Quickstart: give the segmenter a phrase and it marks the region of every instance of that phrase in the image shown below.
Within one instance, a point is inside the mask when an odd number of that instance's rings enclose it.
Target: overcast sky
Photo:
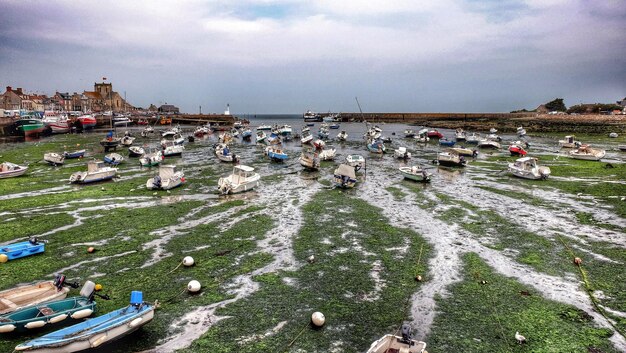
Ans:
[[[203,1],[199,0],[42,1],[0,0],[0,87],[21,87],[28,91],[47,93],[93,90],[93,83],[105,77],[136,106],[175,104],[186,112],[221,112],[229,102],[233,113],[301,113],[309,108],[316,111],[357,111],[356,96],[365,112],[495,112],[534,107],[557,97],[564,98],[566,104],[613,102],[626,96],[626,7],[623,0],[444,0],[428,1],[406,0],[242,0]]]

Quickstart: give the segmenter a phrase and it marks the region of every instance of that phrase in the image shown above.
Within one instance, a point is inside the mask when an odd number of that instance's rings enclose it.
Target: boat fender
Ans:
[[[46,323],[46,322],[42,320],[37,320],[39,321],[35,321],[27,323],[24,327],[28,329],[33,329],[42,327],[47,324]]]
[[[8,333],[14,331],[16,327],[15,326],[15,325],[10,324],[8,325],[4,325],[0,326],[0,333]]]
[[[143,318],[136,318],[127,325],[131,328],[133,328],[138,327],[143,320]]]
[[[82,309],[72,314],[71,317],[74,319],[80,319],[88,317],[93,313],[93,310],[91,309]]]
[[[62,314],[57,316],[56,316],[50,319],[49,320],[48,322],[52,324],[58,323],[59,322],[64,320],[69,316],[66,314]]]
[[[91,347],[94,348],[99,346],[103,343],[108,340],[108,338],[106,334],[104,334],[95,339],[91,342]]]

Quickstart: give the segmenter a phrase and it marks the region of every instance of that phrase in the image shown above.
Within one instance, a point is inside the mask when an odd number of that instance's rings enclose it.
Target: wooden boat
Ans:
[[[281,149],[277,147],[273,146],[268,146],[266,149],[266,153],[269,158],[274,161],[278,162],[282,162],[288,159],[288,155]]]
[[[563,140],[559,140],[558,142],[560,147],[563,148],[576,148],[580,146],[581,145],[580,141],[575,141],[575,136],[571,135],[567,135]]]
[[[139,160],[141,166],[145,166],[149,167],[158,165],[163,161],[164,157],[161,151],[156,151],[154,152],[148,153],[143,155]]]
[[[395,158],[403,159],[407,159],[411,158],[411,153],[407,151],[406,147],[401,146],[394,150],[394,154]]]
[[[259,174],[254,172],[254,168],[243,165],[236,165],[233,169],[232,175],[218,179],[218,190],[223,194],[227,194],[243,192],[254,188],[259,184],[260,176]]]
[[[356,177],[355,168],[349,165],[345,164],[340,164],[335,170],[333,174],[334,182],[337,187],[346,188],[352,188],[356,185],[357,181]]]
[[[319,151],[319,156],[320,160],[325,161],[327,161],[334,160],[336,153],[336,149],[325,149],[320,152]]]
[[[595,149],[590,147],[586,143],[568,153],[568,157],[575,159],[587,160],[598,161],[606,155],[606,151],[602,149]]]
[[[63,152],[63,155],[65,159],[73,159],[80,158],[84,157],[84,155],[86,151],[85,149],[81,149],[83,150],[79,150],[71,152],[66,152],[68,151]]]
[[[129,152],[129,157],[139,157],[145,154],[145,150],[141,147],[137,146],[132,146],[128,148]]]
[[[239,159],[238,156],[232,153],[231,152],[227,144],[218,144],[215,149],[216,156],[217,156],[220,161],[231,163],[237,163]]]
[[[58,300],[65,298],[70,289],[66,286],[73,286],[76,284],[67,283],[64,275],[57,275],[54,281],[46,281],[5,290],[0,292],[0,314],[5,314],[19,309],[26,306]]]
[[[430,182],[431,173],[428,173],[425,169],[420,166],[413,166],[411,167],[400,167],[399,169],[404,178],[420,182]]]
[[[524,157],[518,159],[513,163],[508,163],[508,171],[515,176],[522,178],[535,180],[542,179],[547,179],[551,172],[550,168],[543,166],[537,166],[537,158],[531,157]]]
[[[102,181],[111,179],[116,176],[117,168],[110,167],[105,165],[104,161],[89,161],[87,167],[88,167],[87,171],[81,172],[76,172],[71,175],[69,179],[70,183],[82,183],[80,184]]]
[[[320,159],[317,152],[307,152],[303,151],[299,159],[300,164],[305,168],[311,170],[319,170],[320,166]]]
[[[124,161],[124,157],[120,154],[116,153],[112,153],[105,155],[103,158],[104,162],[111,165],[117,165],[123,162]]]
[[[181,185],[185,182],[184,173],[181,171],[177,171],[176,165],[160,165],[158,173],[155,177],[149,179],[146,183],[146,188],[152,190],[154,189],[167,190],[177,187]]]
[[[479,141],[477,145],[481,148],[489,148],[500,149],[501,147],[500,143],[494,140],[488,139],[483,139]]]
[[[442,146],[444,146],[451,147],[455,145],[456,141],[452,140],[448,140],[447,138],[442,138],[439,140],[439,144]]]
[[[181,156],[183,151],[185,149],[183,145],[176,144],[175,142],[171,141],[163,145],[163,156],[166,157],[177,156]]]
[[[95,310],[96,304],[94,300],[95,292],[95,284],[88,280],[80,291],[80,296],[27,306],[8,314],[0,316],[0,333],[19,332],[26,332],[40,328],[68,321],[71,319],[77,320],[91,316]]]
[[[438,153],[437,160],[440,165],[449,166],[457,166],[462,167],[466,165],[466,161],[464,157],[455,152],[451,150],[443,151]]]
[[[16,177],[22,175],[28,170],[28,166],[22,166],[9,162],[4,162],[0,164],[0,179],[5,178]]]
[[[44,161],[45,161],[50,164],[55,166],[59,165],[63,165],[65,157],[61,154],[51,152],[49,153],[45,153],[44,156]]]
[[[426,343],[421,341],[413,340],[410,334],[410,328],[404,328],[409,325],[403,325],[402,330],[402,337],[389,334],[374,342],[372,344],[366,353],[426,353]]]
[[[347,141],[348,135],[346,131],[344,130],[342,130],[337,136],[337,140],[340,141]]]
[[[43,253],[45,249],[45,243],[42,241],[38,241],[37,238],[31,238],[30,240],[11,244],[0,247],[0,262],[7,262],[1,260],[13,260],[19,258],[25,257],[36,254]]]
[[[366,168],[366,160],[363,156],[355,154],[351,154],[351,155],[346,156],[346,164],[347,164],[355,169],[355,171],[359,171],[361,169]]]
[[[478,152],[476,150],[472,150],[468,148],[460,147],[451,147],[450,150],[453,151],[462,156],[469,156],[473,157],[477,156]]]
[[[509,151],[512,156],[520,156],[524,157],[527,153],[521,145],[517,144],[511,144],[509,147]]]
[[[129,306],[119,309],[98,317],[52,332],[40,337],[21,344],[15,347],[16,352],[26,351],[37,353],[70,353],[95,348],[127,335],[138,329],[153,319],[155,306],[149,303],[143,302],[142,293],[134,291],[131,294],[131,301]]]

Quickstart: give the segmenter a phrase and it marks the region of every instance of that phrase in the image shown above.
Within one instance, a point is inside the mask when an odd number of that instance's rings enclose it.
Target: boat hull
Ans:
[[[25,307],[12,313],[0,317],[0,332],[6,333],[11,332],[28,332],[59,323],[69,321],[72,319],[81,319],[90,315],[95,311],[96,303],[84,297],[75,297],[57,301]]]
[[[38,283],[32,285],[22,286],[2,291],[0,291],[0,314],[5,314],[27,306],[58,300],[65,298],[70,289],[65,287],[60,290],[57,289],[52,281],[47,281]]]
[[[45,243],[32,243],[29,241],[25,241],[4,246],[0,248],[0,254],[5,254],[8,258],[8,260],[12,260],[29,256],[45,252]]]
[[[28,167],[16,165],[17,164],[8,163],[4,163],[1,165],[0,172],[0,179],[7,178],[15,177],[23,175],[28,169]]]

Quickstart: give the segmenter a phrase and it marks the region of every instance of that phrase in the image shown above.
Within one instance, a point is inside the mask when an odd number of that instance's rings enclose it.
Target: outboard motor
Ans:
[[[153,183],[154,187],[159,188],[161,188],[162,184],[162,180],[160,176],[158,175],[153,178]]]
[[[136,307],[140,307],[143,303],[143,293],[140,291],[132,291],[131,293],[130,304]]]
[[[412,340],[411,329],[410,325],[406,324],[403,324],[401,328],[402,337],[401,342],[410,345],[412,345]]]
[[[65,284],[66,277],[65,276],[61,274],[57,274],[55,277],[53,284],[59,290],[61,290],[62,289],[64,284]]]
[[[33,237],[29,239],[29,243],[34,244],[32,245],[37,245],[39,242],[37,238],[35,237]]]

